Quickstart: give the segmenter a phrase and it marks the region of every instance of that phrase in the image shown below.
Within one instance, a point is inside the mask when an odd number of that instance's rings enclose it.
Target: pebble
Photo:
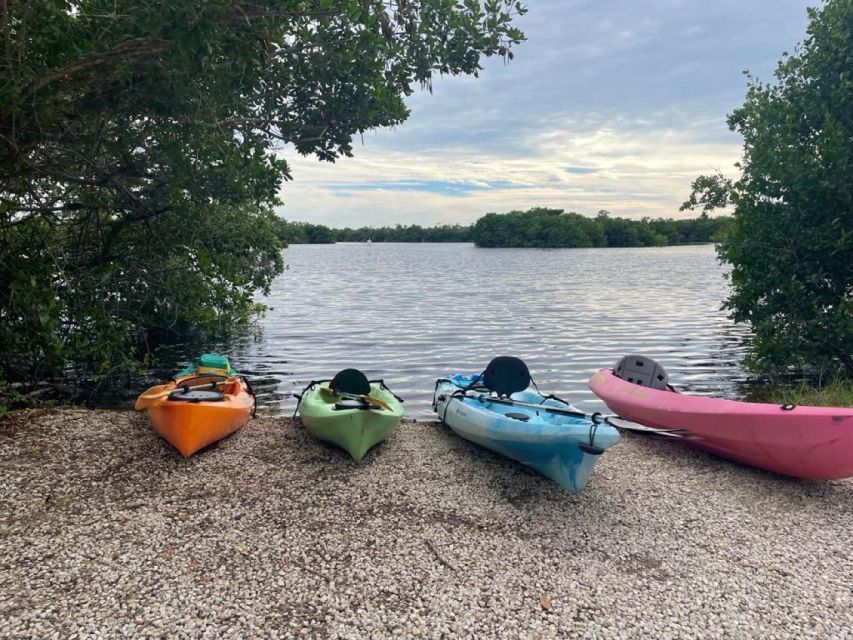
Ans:
[[[647,437],[628,435],[601,459],[584,493],[573,495],[525,467],[461,440],[436,422],[407,422],[357,465],[340,450],[311,438],[296,420],[260,417],[232,436],[186,460],[152,431],[144,414],[108,410],[56,409],[16,413],[0,422],[0,637],[277,638],[374,638],[412,636],[431,638],[853,638],[853,481],[809,482],[780,477]]]

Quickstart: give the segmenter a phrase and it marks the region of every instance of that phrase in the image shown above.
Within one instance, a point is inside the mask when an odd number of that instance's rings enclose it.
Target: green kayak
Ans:
[[[299,398],[297,409],[307,430],[316,437],[339,446],[347,451],[356,461],[360,461],[371,447],[387,438],[403,418],[404,412],[402,402],[381,380],[369,381],[358,371],[350,369],[341,372],[332,380],[315,381],[308,385]],[[345,379],[349,377],[344,384],[340,383],[340,379]],[[353,385],[352,378],[357,381]]]

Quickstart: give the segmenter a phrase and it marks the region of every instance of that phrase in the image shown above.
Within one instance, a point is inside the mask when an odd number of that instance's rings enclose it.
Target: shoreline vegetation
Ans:
[[[436,76],[477,76],[488,57],[509,62],[526,35],[514,23],[527,9],[520,1],[367,3],[357,0],[313,3],[173,0],[168,3],[50,2],[22,0],[3,3],[0,108],[0,381],[23,382],[62,376],[70,369],[108,383],[150,362],[156,343],[180,340],[192,331],[210,341],[245,331],[263,308],[256,301],[284,269],[275,223],[282,187],[291,177],[290,152],[328,162],[353,155],[353,140],[371,130],[400,126],[411,114],[405,100],[418,88],[430,89]]]
[[[717,242],[731,225],[731,218],[726,216],[711,217],[704,213],[700,217],[685,219],[644,218],[638,219],[615,217],[603,209],[594,217],[552,208],[533,208],[526,211],[512,211],[503,214],[489,213],[470,225],[438,225],[427,227],[416,225],[398,225],[391,227],[331,228],[324,225],[278,219],[277,225],[278,239],[284,244],[331,244],[339,242],[397,242],[408,243],[431,242],[471,242],[480,248],[569,248],[665,246]]]
[[[789,384],[769,384],[765,386],[759,386],[754,393],[750,395],[750,400],[756,402],[764,402],[802,406],[853,407],[853,381],[845,380],[839,380],[816,385],[801,381]]]

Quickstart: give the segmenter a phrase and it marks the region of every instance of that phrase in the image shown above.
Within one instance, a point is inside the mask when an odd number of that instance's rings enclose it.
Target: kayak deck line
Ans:
[[[463,438],[502,454],[536,470],[570,491],[579,492],[586,486],[596,462],[604,452],[619,441],[619,431],[599,416],[595,421],[566,402],[542,394],[530,388],[512,393],[509,398],[468,391],[481,391],[475,386],[479,376],[456,375],[436,380],[433,405],[441,421]],[[519,419],[523,413],[528,419]]]

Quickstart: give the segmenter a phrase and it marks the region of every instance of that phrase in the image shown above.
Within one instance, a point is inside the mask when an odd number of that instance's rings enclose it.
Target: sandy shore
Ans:
[[[853,482],[807,483],[757,471],[649,438],[628,436],[601,460],[585,493],[573,496],[530,470],[464,442],[436,423],[407,423],[358,465],[286,419],[257,419],[232,437],[185,461],[149,428],[143,414],[65,409],[18,414],[0,425],[0,637],[152,637],[211,638],[285,637],[352,638],[393,636],[539,638],[566,637],[853,638]]]

